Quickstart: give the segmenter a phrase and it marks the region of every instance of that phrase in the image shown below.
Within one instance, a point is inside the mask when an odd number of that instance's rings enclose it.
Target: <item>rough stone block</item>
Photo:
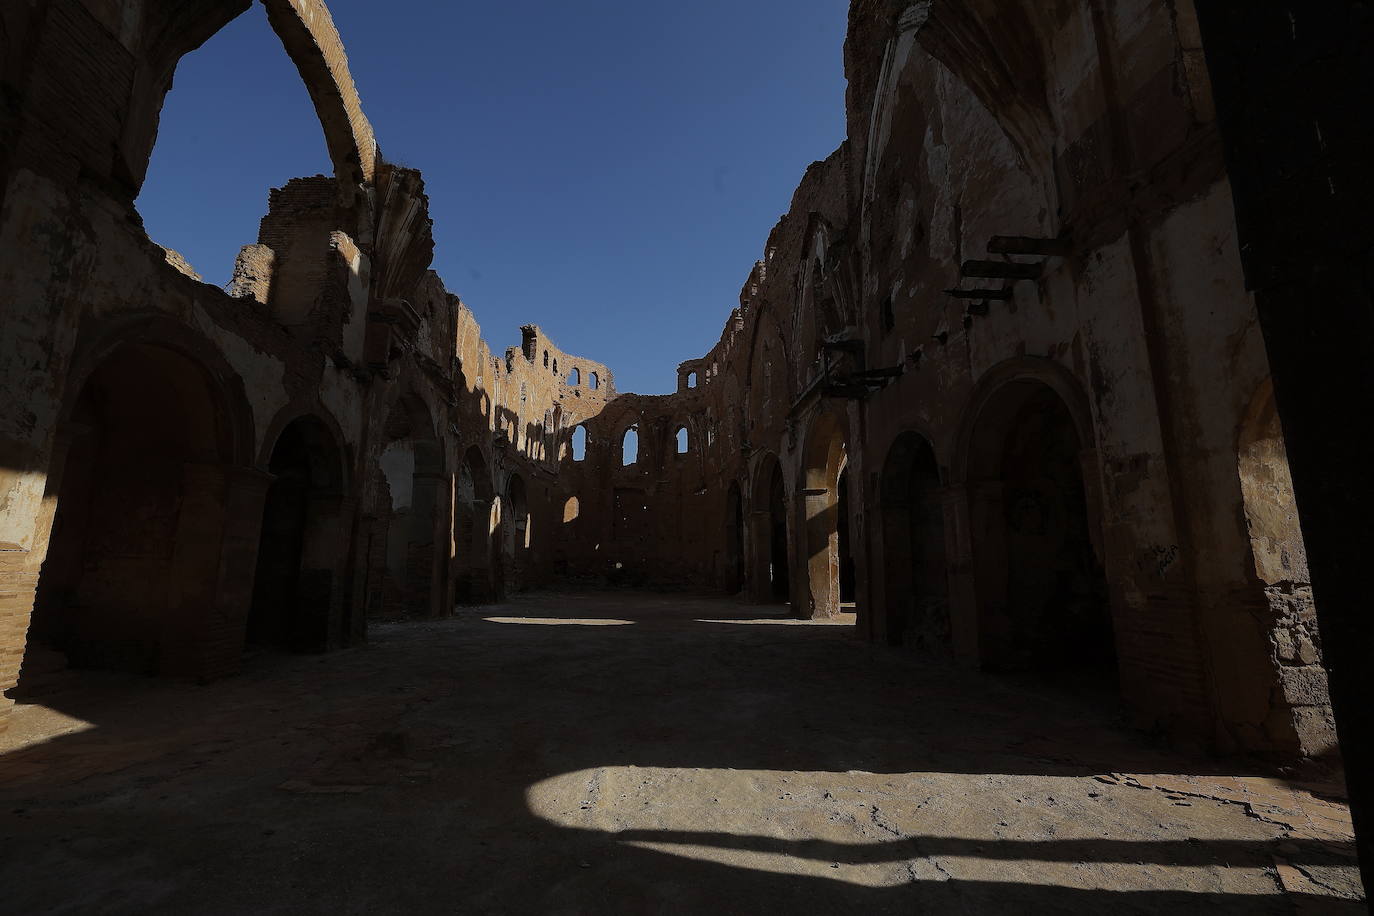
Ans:
[[[1329,696],[1326,670],[1318,666],[1303,667],[1282,669],[1281,678],[1284,697],[1289,704],[1296,707],[1323,706],[1329,703]]]

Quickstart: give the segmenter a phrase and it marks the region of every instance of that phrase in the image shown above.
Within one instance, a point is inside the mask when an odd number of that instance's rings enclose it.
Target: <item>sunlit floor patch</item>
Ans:
[[[633,625],[634,621],[619,619],[600,619],[509,617],[487,617],[483,620],[491,623],[557,626],[624,626]]]
[[[97,728],[93,723],[38,703],[19,703],[11,714],[10,728],[0,734],[0,754],[6,754],[62,738],[87,732]]]
[[[749,625],[822,626],[854,626],[856,622],[856,615],[851,613],[844,613],[833,618],[815,619],[801,619],[789,617],[771,617],[751,619],[731,618],[722,618],[716,619],[702,618],[695,621],[701,623]]]
[[[1149,788],[1148,779],[941,773],[880,774],[617,766],[566,773],[534,784],[526,793],[531,813],[559,827],[661,855],[765,873],[806,876],[873,888],[893,887],[923,881],[953,881],[1095,890],[1272,896],[1277,849],[1309,871],[1336,869],[1354,882],[1354,863],[1316,837],[1303,840],[1277,823],[1257,820],[1229,800],[1194,797],[1181,808],[1177,792]]]

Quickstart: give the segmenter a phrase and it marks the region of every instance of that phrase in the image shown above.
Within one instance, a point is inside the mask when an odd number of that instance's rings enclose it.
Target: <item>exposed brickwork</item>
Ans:
[[[30,567],[31,555],[24,551],[0,551],[0,732],[6,728],[8,712],[13,701],[3,694],[17,684],[24,656],[31,610],[38,577],[37,571]]]

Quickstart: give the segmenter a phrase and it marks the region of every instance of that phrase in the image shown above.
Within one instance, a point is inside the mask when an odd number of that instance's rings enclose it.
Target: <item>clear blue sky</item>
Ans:
[[[677,363],[702,355],[715,343],[752,265],[810,161],[827,157],[843,138],[843,43],[847,0],[695,0],[685,3],[632,0],[538,0],[522,3],[330,0],[364,105],[386,159],[422,169],[427,183],[437,243],[434,267],[474,311],[495,351],[519,344],[518,325],[536,322],[565,350],[609,364],[621,391],[672,391]],[[238,248],[254,241],[270,188],[298,176],[332,171],[305,87],[256,6],[181,62],[163,112],[160,135],[139,207],[153,240],[182,252],[209,283],[227,283]]]

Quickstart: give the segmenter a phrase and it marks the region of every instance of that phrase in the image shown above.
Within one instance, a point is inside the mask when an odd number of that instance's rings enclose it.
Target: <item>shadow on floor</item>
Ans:
[[[0,756],[0,850],[0,912],[488,912],[492,913],[829,912],[1237,913],[1362,912],[1361,903],[1311,895],[1229,888],[1226,871],[1295,863],[1318,877],[1350,863],[1350,842],[1260,836],[1127,836],[1066,836],[1086,830],[1086,799],[1031,798],[1029,790],[1071,791],[1130,809],[1142,789],[1092,781],[1102,773],[1160,773],[1218,777],[1264,772],[1258,764],[1178,755],[1126,728],[1111,703],[991,678],[860,642],[844,627],[810,624],[721,600],[618,593],[528,596],[446,620],[379,625],[369,646],[321,657],[256,655],[237,678],[201,687],[97,673],[20,711],[15,731],[0,742],[49,737]],[[1035,839],[959,834],[964,809],[994,825],[992,798],[1007,800],[1009,830],[1042,830]],[[812,787],[800,807],[774,804],[771,793],[789,780]],[[1080,883],[1131,881],[1130,890],[1064,886],[1078,867],[1101,869]],[[742,791],[720,816],[702,808],[710,791]],[[927,783],[942,813],[923,816],[910,802]],[[901,817],[928,829],[882,828],[878,807]],[[1189,802],[1157,802],[1180,819],[1194,816]],[[832,782],[847,786],[839,801],[815,795]],[[970,792],[967,802],[946,798],[961,786]]]

